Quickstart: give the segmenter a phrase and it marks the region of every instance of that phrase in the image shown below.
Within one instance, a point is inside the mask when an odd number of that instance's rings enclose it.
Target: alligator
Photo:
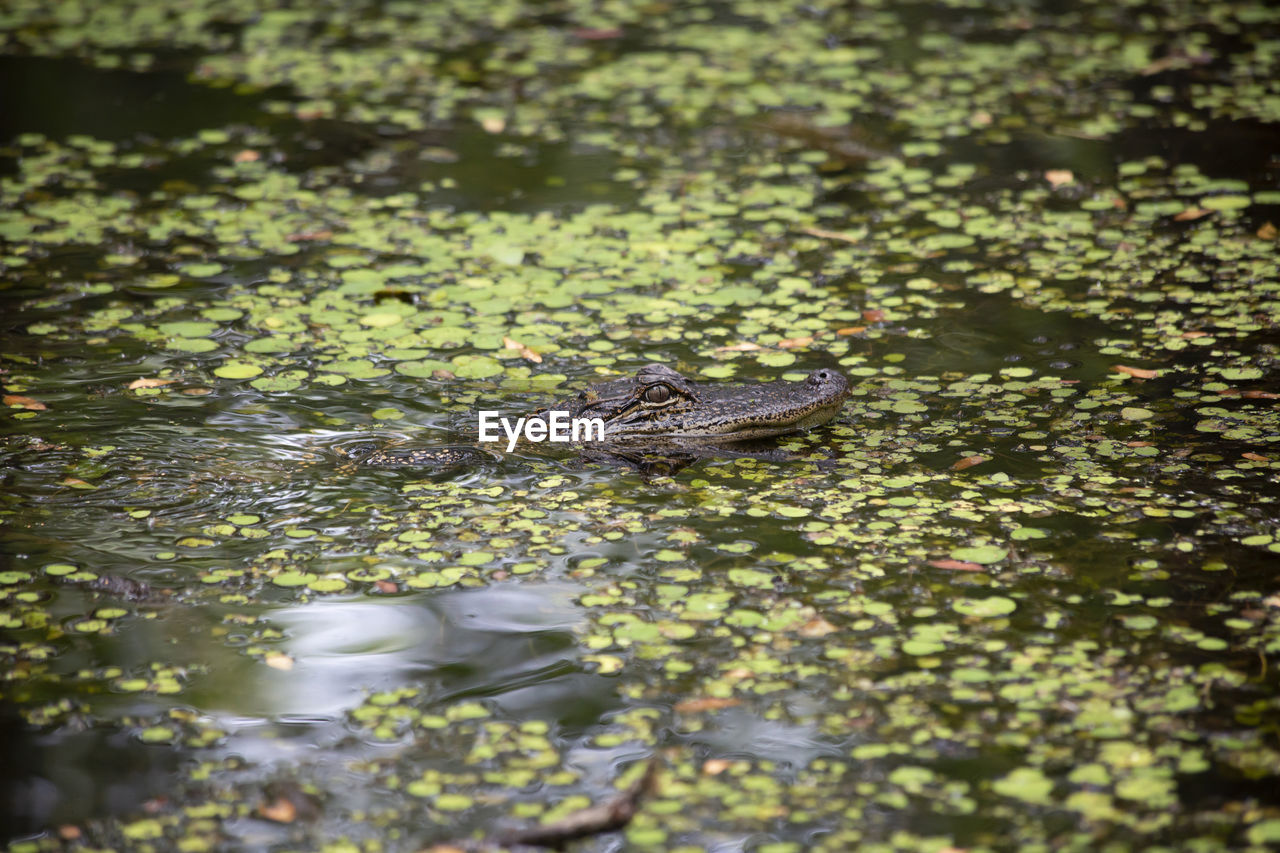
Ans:
[[[520,421],[526,425],[531,421],[543,421],[542,433],[551,428],[553,414],[559,418],[597,420],[603,433],[580,445],[588,457],[617,459],[653,473],[655,458],[678,469],[701,455],[760,455],[754,453],[736,454],[725,446],[806,430],[826,423],[837,415],[850,392],[849,382],[840,372],[827,368],[817,369],[801,382],[778,381],[756,384],[697,383],[663,364],[647,364],[631,376],[598,383],[565,400],[533,412]],[[445,447],[378,450],[358,460],[362,467],[416,466],[437,469],[457,467],[485,456],[476,447]],[[655,471],[670,473],[660,464]]]

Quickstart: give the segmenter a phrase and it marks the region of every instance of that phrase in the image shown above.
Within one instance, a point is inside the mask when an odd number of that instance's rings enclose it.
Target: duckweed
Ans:
[[[56,105],[19,104],[0,152],[0,258],[14,322],[3,347],[6,567],[0,574],[0,697],[43,767],[114,744],[89,784],[134,795],[109,815],[91,798],[15,815],[12,851],[147,844],[204,850],[222,844],[416,850],[516,822],[549,821],[608,796],[650,754],[665,756],[659,787],[619,838],[583,845],[764,850],[1262,848],[1280,839],[1280,750],[1274,742],[1280,602],[1275,586],[1279,273],[1269,123],[1279,120],[1277,13],[1262,2],[988,6],[959,3],[397,3],[264,11],[251,4],[16,2],[1,21],[0,57],[34,80],[62,80]],[[833,423],[748,456],[716,458],[650,478],[564,453],[521,450],[454,471],[375,470],[351,463],[365,446],[461,443],[476,408],[527,409],[654,360],[708,380],[747,383],[837,366],[855,381],[852,396]],[[113,87],[113,117],[72,110],[87,86]],[[164,783],[140,783],[123,769],[144,753]],[[261,804],[292,816],[263,841]],[[153,88],[170,107],[144,128]]]

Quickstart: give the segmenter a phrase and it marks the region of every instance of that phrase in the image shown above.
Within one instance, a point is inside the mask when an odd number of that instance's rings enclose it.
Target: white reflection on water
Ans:
[[[322,600],[265,612],[269,624],[284,633],[284,639],[271,647],[293,659],[289,670],[258,664],[217,679],[220,709],[244,716],[324,718],[339,715],[358,704],[368,691],[413,685],[443,698],[459,694],[492,695],[527,687],[575,668],[578,650],[571,633],[584,619],[572,600],[582,589],[568,584],[533,584],[472,590],[425,593],[420,596],[373,599]]]

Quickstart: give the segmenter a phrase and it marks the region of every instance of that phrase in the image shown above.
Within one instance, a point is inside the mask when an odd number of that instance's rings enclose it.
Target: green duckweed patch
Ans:
[[[0,573],[0,699],[49,766],[111,746],[89,784],[136,792],[136,802],[108,815],[86,798],[56,821],[31,813],[9,849],[259,846],[416,850],[506,825],[551,821],[623,787],[649,755],[664,756],[659,786],[622,834],[584,847],[793,850],[1265,848],[1280,838],[1278,691],[1276,328],[1280,291],[1270,123],[1280,120],[1279,16],[1263,2],[989,6],[956,3],[388,4],[264,11],[246,4],[17,2],[0,19],[0,58],[35,76],[74,65],[144,103],[157,74],[189,75],[171,110],[214,90],[244,100],[246,120],[202,116],[172,132],[99,123],[54,133],[27,104],[0,148],[0,259],[10,331],[2,347],[5,567]],[[672,475],[650,476],[527,448],[447,472],[352,465],[365,445],[459,444],[476,408],[527,410],[653,360],[708,381],[751,383],[836,366],[853,380],[852,398],[829,426],[779,440],[766,457],[708,458]],[[119,774],[135,754],[164,764],[164,798]]]

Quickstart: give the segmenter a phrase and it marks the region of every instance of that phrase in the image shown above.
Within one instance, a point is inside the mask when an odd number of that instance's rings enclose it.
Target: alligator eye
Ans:
[[[646,389],[643,394],[643,398],[647,403],[660,404],[668,402],[672,396],[672,391],[670,387],[664,384],[656,384]]]

